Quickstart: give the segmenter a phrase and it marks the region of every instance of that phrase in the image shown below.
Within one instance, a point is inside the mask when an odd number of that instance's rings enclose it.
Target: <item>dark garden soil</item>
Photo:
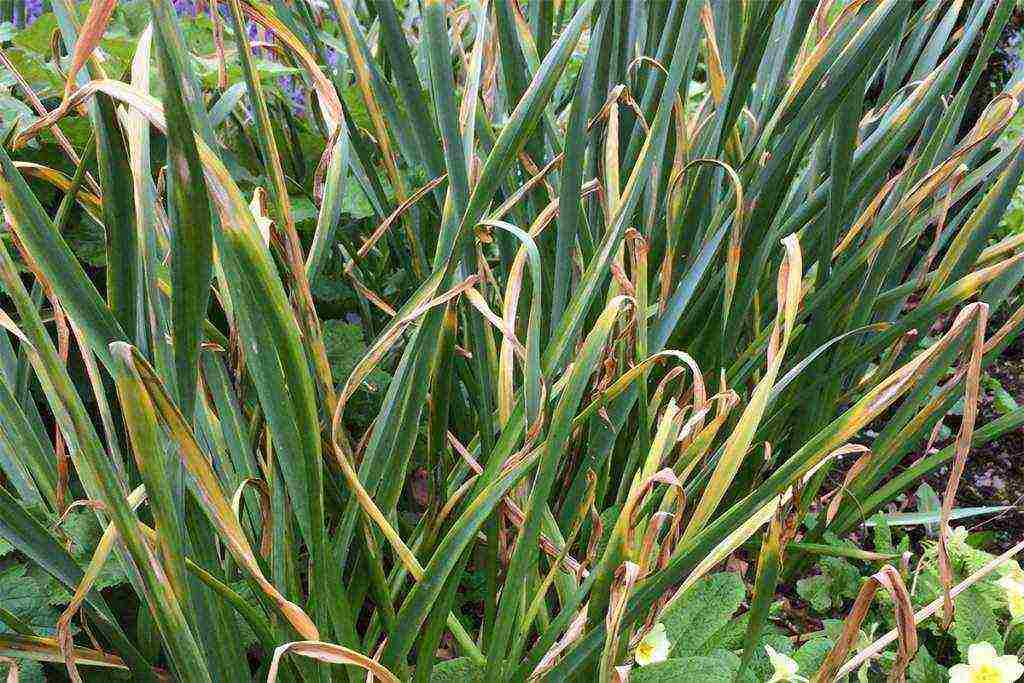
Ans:
[[[956,498],[956,507],[1010,505],[1016,508],[993,516],[966,520],[965,526],[973,532],[987,531],[992,535],[984,546],[991,552],[1001,552],[1020,540],[1024,534],[1024,427],[1020,427],[983,446],[974,448],[970,452]],[[1007,347],[999,360],[987,369],[987,374],[997,380],[1019,405],[1024,405],[1024,334]],[[977,425],[984,425],[1000,416],[992,392],[985,391],[981,397]],[[942,466],[926,477],[930,485],[941,495],[950,474],[950,466]],[[955,431],[959,425],[958,416],[948,416],[946,425]],[[934,447],[940,447],[952,441],[948,439]]]

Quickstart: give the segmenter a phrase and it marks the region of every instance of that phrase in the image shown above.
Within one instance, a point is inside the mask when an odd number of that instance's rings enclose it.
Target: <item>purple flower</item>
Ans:
[[[177,14],[182,15],[189,15],[195,18],[197,11],[196,0],[172,0],[172,4]]]
[[[259,38],[259,27],[256,22],[249,20],[246,25],[246,32],[250,43],[257,41]],[[253,56],[259,58],[263,50],[257,47],[252,49]]]
[[[43,14],[43,0],[26,0],[24,7],[25,15],[25,24],[26,26],[31,24]]]
[[[291,101],[293,111],[300,117],[305,114],[306,105],[306,101],[301,79],[296,79],[292,76],[284,76],[278,79],[278,84],[281,89],[283,94]]]

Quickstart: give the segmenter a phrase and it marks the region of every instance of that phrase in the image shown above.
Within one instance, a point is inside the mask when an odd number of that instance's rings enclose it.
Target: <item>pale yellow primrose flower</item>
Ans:
[[[641,640],[634,653],[634,659],[639,666],[643,666],[664,661],[668,658],[671,644],[667,637],[666,630],[662,623],[657,623],[652,628]]]
[[[1019,679],[1024,673],[1024,667],[1015,655],[1009,655],[999,656],[993,646],[986,642],[971,644],[968,650],[968,664],[957,664],[949,669],[950,683],[1011,683]]]
[[[1011,617],[1014,622],[1024,621],[1024,575],[1014,574],[1006,574],[996,583],[1003,589]]]
[[[799,666],[797,662],[786,654],[777,651],[766,643],[765,647],[769,660],[774,670],[773,676],[766,683],[808,683],[808,678],[798,675]]]

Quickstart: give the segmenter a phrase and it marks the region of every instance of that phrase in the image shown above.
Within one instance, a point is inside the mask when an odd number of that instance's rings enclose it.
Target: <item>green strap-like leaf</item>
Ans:
[[[189,58],[183,51],[174,28],[173,10],[168,0],[151,0],[158,60],[165,85],[163,103],[167,122],[168,214],[173,229],[171,251],[171,312],[175,373],[178,393],[184,414],[190,416],[194,408],[200,343],[210,295],[210,284],[213,268],[213,246],[212,219],[204,176],[195,141],[195,126],[189,114],[197,95],[192,94],[192,81],[183,66]]]

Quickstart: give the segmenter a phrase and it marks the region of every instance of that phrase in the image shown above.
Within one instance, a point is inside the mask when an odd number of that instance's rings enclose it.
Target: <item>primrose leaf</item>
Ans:
[[[766,645],[770,646],[777,652],[791,656],[794,652],[791,640],[780,632],[773,631],[762,634],[754,651],[748,668],[756,677],[757,681],[768,680],[771,676],[774,670],[767,654]]]
[[[817,637],[819,638],[813,638],[801,646],[793,655],[793,659],[797,662],[800,675],[810,678],[820,667],[831,650],[833,646],[832,641],[826,638]]]
[[[998,379],[987,375],[982,380],[987,391],[992,392],[993,402],[996,409],[1000,414],[1005,415],[1018,410],[1019,406],[1014,398],[1003,386]]]
[[[743,648],[745,636],[749,621],[749,612],[731,620],[716,631],[707,641],[705,645],[707,650],[717,649],[734,650],[739,650]]]
[[[701,652],[710,638],[726,624],[739,607],[745,595],[744,583],[736,573],[722,572],[702,579],[683,594],[666,610],[661,619],[665,626],[668,637],[672,645],[672,653],[677,656]]]
[[[47,97],[60,92],[63,87],[63,81],[48,64],[43,57],[33,51],[15,47],[6,51],[7,56],[17,70],[32,87],[41,98]]]
[[[358,325],[335,319],[324,321],[323,326],[324,343],[334,379],[339,386],[345,382],[366,351],[362,328]],[[377,367],[364,379],[362,385],[346,407],[346,419],[358,425],[367,426],[371,420],[390,380],[390,376]]]
[[[84,214],[79,222],[64,233],[65,239],[75,254],[84,265],[100,268],[106,265],[105,233],[101,225]]]
[[[355,295],[354,291],[341,272],[340,260],[332,255],[325,266],[319,277],[317,277],[312,287],[312,292],[316,298],[326,303],[343,305],[354,304]]]
[[[819,562],[821,574],[798,580],[796,588],[798,595],[809,603],[816,612],[826,613],[834,606],[840,606],[846,598],[854,598],[859,590],[860,575],[856,567],[844,559],[836,557],[824,557]]]
[[[39,17],[31,24],[18,30],[11,41],[16,47],[42,55],[50,55],[50,41],[53,31],[58,28],[56,16],[50,12]]]
[[[373,208],[363,189],[356,178],[351,175],[347,178],[341,204],[341,211],[353,219],[362,219],[372,217],[375,213]]]
[[[483,683],[486,667],[476,663],[466,657],[462,657],[439,662],[434,665],[431,672],[430,683]]]
[[[700,681],[710,683],[732,683],[740,663],[739,658],[731,652],[720,650],[712,654],[679,658],[671,658],[658,663],[632,669],[630,675],[630,683],[667,683],[677,681]],[[742,681],[753,680],[753,676],[748,669],[748,676],[742,677]]]
[[[318,214],[318,209],[308,197],[304,195],[290,195],[292,217],[298,229],[311,230],[315,228],[315,224]]]
[[[102,535],[102,530],[94,514],[90,511],[82,509],[76,509],[71,512],[65,520],[61,527],[71,541],[70,552],[83,568],[89,564]],[[94,585],[95,589],[102,590],[128,581],[120,561],[113,552],[107,559]]]
[[[886,554],[891,554],[895,552],[895,548],[893,544],[891,529],[886,521],[884,515],[877,513],[872,518],[875,522],[874,531],[874,544],[875,552]]]
[[[822,574],[798,580],[796,586],[797,594],[804,600],[817,612],[825,613],[832,607],[832,597],[830,593],[831,585],[831,579],[827,576]]]
[[[9,121],[17,117],[19,125],[23,128],[35,121],[37,117],[31,108],[19,99],[8,95],[0,95],[0,120]]]
[[[823,570],[832,578],[833,591],[836,596],[850,599],[855,598],[859,590],[861,579],[860,574],[856,567],[848,561],[838,557],[826,557],[821,560]]]
[[[1001,655],[1003,648],[1003,639],[995,613],[977,586],[971,586],[955,598],[955,615],[950,631],[955,639],[962,658],[966,661],[967,651],[970,645],[980,642],[990,642]]]
[[[24,565],[16,564],[5,570],[0,576],[0,606],[34,629],[39,635],[54,635],[59,612],[49,604],[49,597],[39,582],[30,577]],[[12,630],[4,624],[0,626],[0,633],[8,633]]]
[[[921,646],[907,669],[907,678],[910,683],[945,683],[948,679],[948,674],[945,668],[936,662],[928,650],[925,646]]]

